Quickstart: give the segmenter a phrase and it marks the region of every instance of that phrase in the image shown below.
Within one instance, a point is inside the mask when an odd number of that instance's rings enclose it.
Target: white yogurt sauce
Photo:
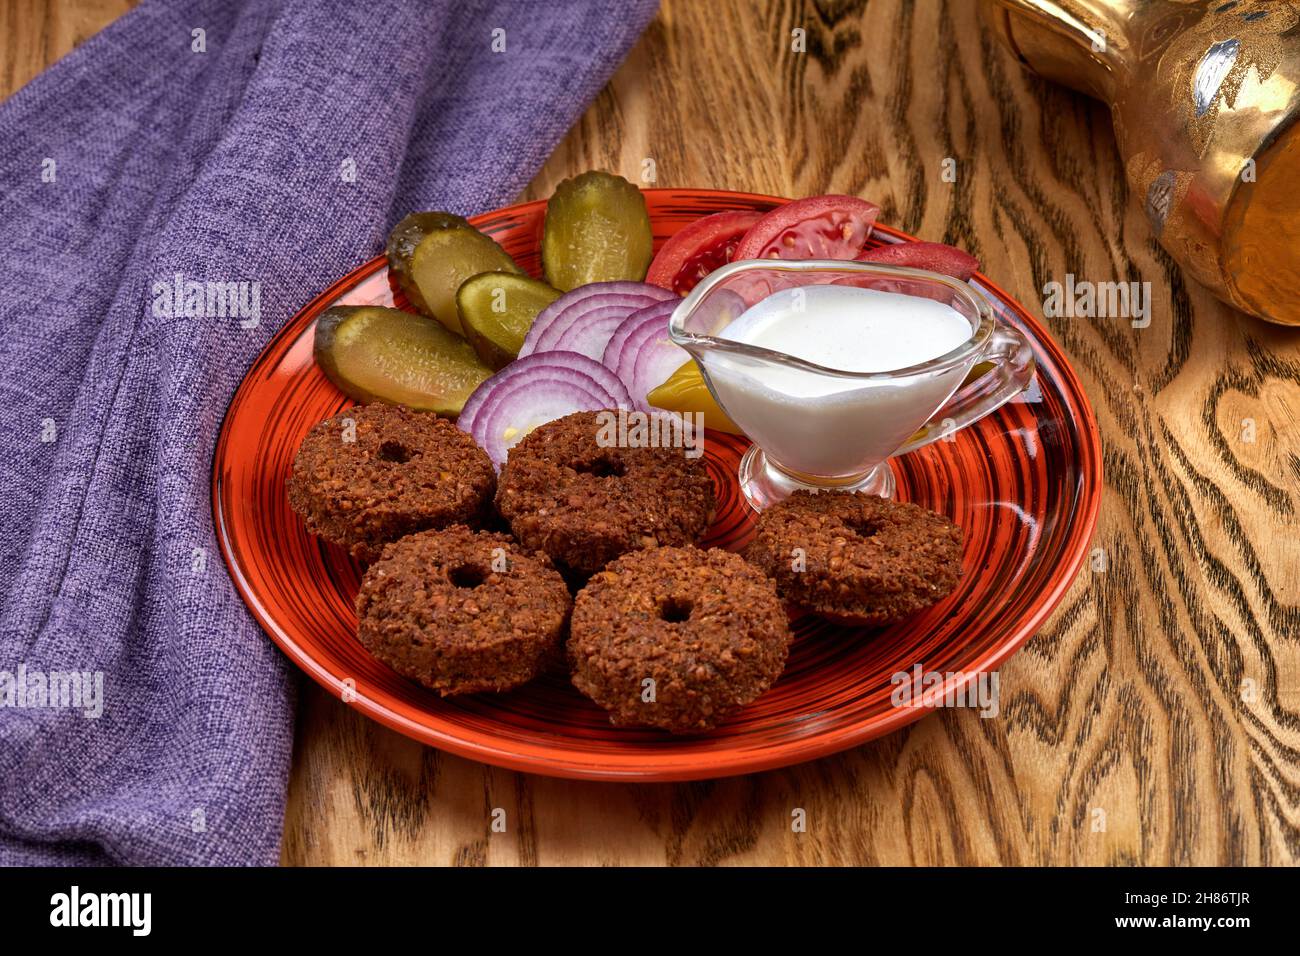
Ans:
[[[726,411],[772,458],[789,469],[820,476],[844,476],[862,472],[890,455],[946,401],[962,380],[976,356],[951,370],[869,383],[715,351],[705,357],[706,368]],[[778,291],[752,306],[718,333],[718,337],[755,345],[844,372],[885,372],[905,368],[947,354],[973,335],[971,321],[949,305],[928,298],[850,286],[822,284]]]

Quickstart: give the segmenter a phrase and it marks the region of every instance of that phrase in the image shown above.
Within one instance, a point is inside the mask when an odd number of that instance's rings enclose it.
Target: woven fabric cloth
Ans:
[[[278,858],[292,739],[295,673],[244,609],[219,555],[211,520],[210,471],[219,424],[242,375],[278,328],[313,295],[380,250],[389,226],[412,209],[480,212],[514,199],[627,52],[655,10],[651,0],[537,0],[530,2],[227,0],[176,3],[150,0],[97,35],[0,106],[0,221],[4,222],[0,299],[0,567],[6,584],[0,633],[0,864],[274,864]],[[178,282],[240,282],[242,309],[235,315],[200,317],[169,305],[163,289]]]

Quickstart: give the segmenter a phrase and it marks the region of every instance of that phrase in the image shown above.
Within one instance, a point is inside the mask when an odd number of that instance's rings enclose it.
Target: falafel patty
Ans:
[[[544,555],[527,555],[507,534],[475,532],[461,525],[446,530],[421,532],[386,546],[380,559],[368,568],[357,597],[358,638],[372,655],[399,673],[447,696],[485,691],[506,691],[532,680],[551,662],[560,660],[563,632],[572,604],[567,586]]]
[[[739,556],[724,550],[668,547],[626,554],[592,577],[575,599],[568,646],[573,685],[609,713],[611,722],[619,726],[653,726],[676,733],[705,732],[767,690],[784,669],[791,637],[788,618],[771,580]]]
[[[607,411],[578,412],[540,426],[511,449],[500,478],[496,499],[497,508],[523,546],[548,553],[558,564],[583,576],[593,573],[621,554],[636,550],[695,543],[713,519],[715,496],[712,481],[702,458],[688,458],[683,448],[606,446],[599,439]]]
[[[962,530],[948,518],[913,503],[897,502],[864,493],[825,492],[817,493],[801,490],[759,514],[756,532],[744,555],[774,579],[782,598],[836,621],[867,626],[880,626],[898,621],[939,601],[955,588],[961,575]]]
[[[351,408],[312,427],[299,449],[287,487],[290,504],[303,519],[309,531],[344,548],[363,563],[375,560],[385,544],[408,534],[455,523],[477,524],[488,507],[495,489],[495,472],[487,455],[452,423],[430,413],[377,403]]]

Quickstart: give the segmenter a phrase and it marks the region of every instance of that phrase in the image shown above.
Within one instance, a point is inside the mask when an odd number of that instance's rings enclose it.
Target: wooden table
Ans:
[[[868,4],[665,0],[660,16],[522,197],[544,197],[565,176],[597,166],[638,179],[644,159],[654,159],[658,186],[704,186],[799,196],[836,190],[880,202],[883,221],[925,238],[951,242],[978,254],[990,276],[1040,314],[1043,285],[1068,273],[1098,281],[1140,279],[1153,283],[1152,323],[1141,330],[1122,320],[1048,319],[1086,385],[1104,434],[1106,489],[1095,546],[1105,550],[1106,571],[1084,570],[1049,624],[1001,670],[1002,716],[983,721],[970,711],[942,711],[884,740],[815,763],[753,776],[682,785],[583,784],[502,771],[430,750],[379,726],[305,681],[283,851],[286,864],[1295,864],[1300,856],[1300,335],[1230,311],[1186,278],[1157,245],[1125,184],[1105,107],[1024,74],[976,21],[971,0],[876,0]],[[126,1],[28,3],[0,14],[5,94],[127,7]],[[807,811],[807,833],[791,833],[791,809]],[[508,832],[491,832],[491,812],[506,808]],[[806,54],[791,51],[794,29],[806,30]],[[956,182],[942,178],[944,158],[956,159]]]

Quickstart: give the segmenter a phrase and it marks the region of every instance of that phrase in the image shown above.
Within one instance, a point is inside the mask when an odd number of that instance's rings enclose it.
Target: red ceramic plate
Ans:
[[[561,675],[548,676],[512,693],[442,699],[371,659],[354,637],[358,570],[342,553],[310,536],[286,503],[285,483],[295,452],[310,426],[351,404],[316,368],[312,359],[313,320],[331,304],[394,304],[384,261],[378,257],[340,280],[310,303],[274,338],[244,379],[227,413],[214,458],[213,501],[216,526],[230,573],[253,614],[276,643],[317,682],[370,716],[407,735],[453,753],[521,771],[593,779],[686,780],[758,771],[821,757],[885,734],[925,714],[924,709],[891,706],[892,676],[921,664],[925,671],[953,674],[949,688],[999,666],[1031,636],[1061,599],[1086,556],[1100,500],[1100,447],[1094,415],[1073,371],[1045,331],[1025,310],[980,275],[975,280],[1002,319],[1027,333],[1037,354],[1037,383],[1019,399],[954,437],[893,461],[900,496],[949,515],[965,529],[964,577],[957,591],[935,607],[895,627],[875,632],[837,627],[808,616],[794,619],[796,636],[786,671],[771,690],[709,735],[677,738],[655,731],[617,729]],[[752,533],[753,515],[737,492],[736,469],[746,441],[711,431],[706,442],[708,463],[719,493],[719,516],[705,544],[740,548]],[[785,200],[760,195],[701,190],[647,190],[656,246],[698,216],[726,209],[769,209]],[[474,218],[473,223],[500,242],[522,267],[537,276],[545,203],[532,201]],[[877,224],[873,241],[888,242],[910,237]]]

